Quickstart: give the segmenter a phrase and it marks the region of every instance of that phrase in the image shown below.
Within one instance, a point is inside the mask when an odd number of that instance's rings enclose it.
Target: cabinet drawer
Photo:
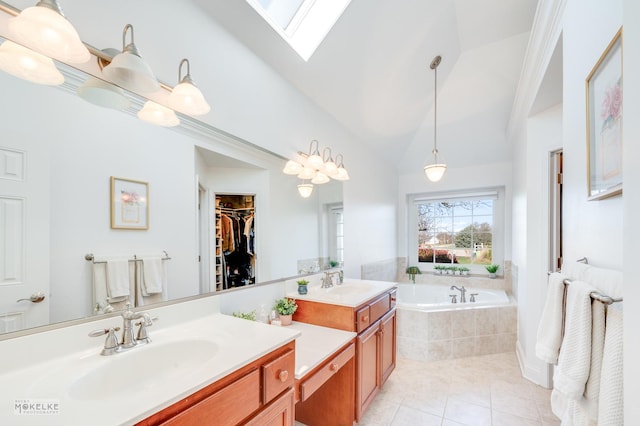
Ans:
[[[295,379],[295,352],[291,350],[272,361],[262,366],[263,379],[263,403],[266,404],[286,389],[293,386]]]
[[[372,324],[380,318],[389,311],[391,298],[389,293],[387,293],[382,296],[374,301],[369,305],[370,311],[369,315],[370,317],[370,323]]]
[[[367,328],[371,324],[370,317],[370,310],[369,306],[365,306],[356,312],[356,331],[359,333]]]
[[[300,400],[304,401],[308,398],[319,388],[337,372],[350,360],[355,356],[355,344],[351,344],[351,345],[334,357],[324,366],[301,384],[300,389]]]
[[[214,418],[217,425],[235,425],[260,408],[260,395],[259,391],[260,377],[260,371],[256,369],[240,379],[234,382],[170,419],[162,424],[174,426],[181,425],[194,425],[209,424]]]

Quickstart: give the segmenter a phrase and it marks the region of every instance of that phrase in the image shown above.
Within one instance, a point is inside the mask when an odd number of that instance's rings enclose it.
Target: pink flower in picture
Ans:
[[[600,115],[603,120],[602,130],[603,130],[611,126],[617,119],[621,117],[622,99],[621,78],[613,86],[608,89],[604,95],[604,98],[601,105],[601,111]]]
[[[139,197],[137,193],[132,191],[133,192],[129,192],[122,190],[121,191],[121,200],[123,204],[127,204],[132,205],[138,204],[139,200]]]

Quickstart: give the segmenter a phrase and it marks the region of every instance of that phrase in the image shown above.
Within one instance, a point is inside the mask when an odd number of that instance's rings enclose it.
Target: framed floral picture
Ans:
[[[623,172],[622,167],[622,152],[623,148],[622,131],[622,106],[623,86],[622,63],[622,29],[620,29],[607,47],[586,79],[587,129],[588,200],[600,200],[622,193]]]
[[[147,182],[133,180],[114,177],[110,177],[111,189],[110,193],[111,207],[111,229],[122,229],[145,230],[149,228],[149,190]]]

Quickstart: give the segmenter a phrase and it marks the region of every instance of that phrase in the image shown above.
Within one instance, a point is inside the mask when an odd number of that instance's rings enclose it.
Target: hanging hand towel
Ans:
[[[107,260],[107,291],[110,298],[115,298],[125,296],[129,296],[130,292],[129,271],[129,264],[128,260],[124,259],[122,260]]]
[[[143,294],[146,295],[161,293],[163,292],[163,285],[165,277],[163,266],[163,260],[159,257],[142,258],[143,268]]]
[[[562,336],[564,315],[564,300],[565,294],[564,275],[558,272],[550,274],[548,279],[547,296],[538,328],[536,348],[536,356],[547,363],[553,364],[557,363],[562,340]]]
[[[622,425],[624,421],[623,364],[623,312],[618,306],[610,305],[607,311],[604,350],[600,388],[598,420],[598,426],[607,426]]]

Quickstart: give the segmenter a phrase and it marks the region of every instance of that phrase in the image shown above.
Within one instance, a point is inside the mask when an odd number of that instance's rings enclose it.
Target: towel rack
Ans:
[[[592,298],[601,302],[607,305],[608,305],[619,302],[623,302],[623,298],[622,297],[618,298],[614,298],[610,296],[604,295],[596,291],[594,291],[590,293],[591,298]],[[568,279],[564,279],[563,282],[566,286],[572,284],[572,281]]]
[[[93,253],[89,253],[85,255],[85,260],[90,261],[94,264],[103,264],[107,262],[105,261],[95,261],[95,257]],[[138,259],[137,255],[134,254],[132,259],[126,259],[130,262],[134,262],[141,261],[144,259]],[[163,251],[164,257],[160,258],[163,260],[169,260],[172,258],[168,255],[167,251]]]

